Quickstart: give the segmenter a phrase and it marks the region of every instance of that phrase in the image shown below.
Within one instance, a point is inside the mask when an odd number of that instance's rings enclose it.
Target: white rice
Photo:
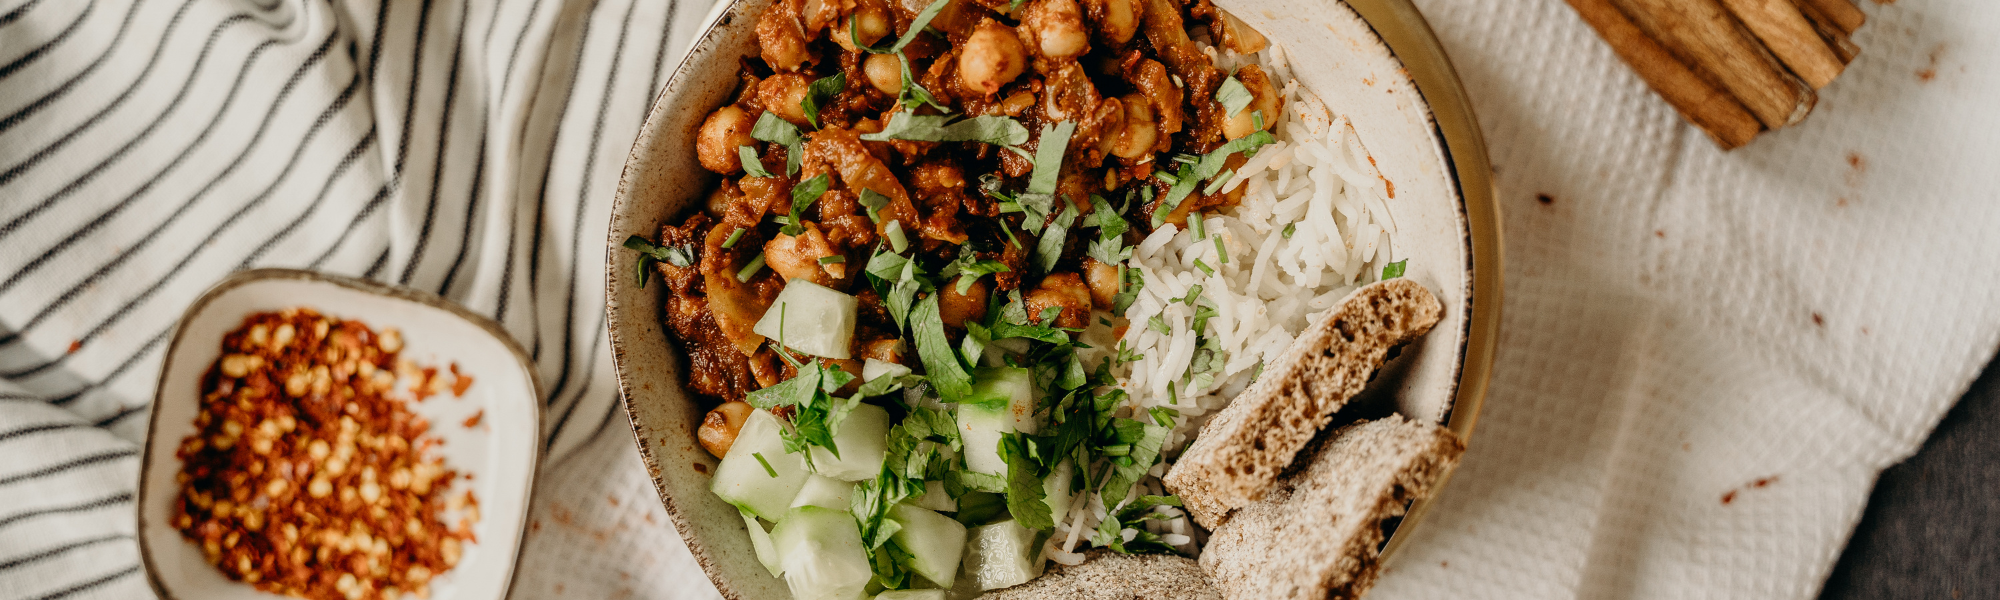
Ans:
[[[1222,239],[1229,261],[1221,261],[1213,239],[1196,240],[1190,228],[1162,226],[1135,247],[1131,264],[1138,269],[1145,285],[1125,315],[1127,327],[1119,337],[1112,328],[1095,325],[1083,333],[1084,340],[1099,349],[1115,348],[1120,341],[1141,358],[1116,372],[1130,396],[1124,415],[1142,415],[1152,407],[1169,407],[1181,413],[1162,453],[1175,457],[1207,417],[1248,386],[1261,365],[1278,357],[1300,332],[1356,287],[1379,279],[1382,267],[1396,260],[1386,186],[1350,124],[1293,81],[1283,50],[1276,44],[1252,56],[1212,48],[1208,53],[1222,69],[1257,63],[1282,85],[1283,116],[1275,126],[1276,143],[1261,148],[1225,185],[1224,190],[1245,189],[1239,206],[1202,215],[1205,235]],[[1130,498],[1104,499],[1091,496],[1051,537],[1044,550],[1051,559],[1068,564],[1082,560],[1077,551],[1108,512]],[[1196,532],[1178,508],[1155,508],[1175,517],[1140,524],[1190,554],[1198,551]],[[1203,337],[1214,340],[1227,359],[1210,384],[1191,390],[1189,366]],[[1203,332],[1191,330],[1196,308],[1178,301],[1196,284],[1202,287],[1199,304],[1216,310]],[[1161,463],[1150,478],[1133,487],[1132,496],[1164,493],[1157,478],[1168,468]],[[1167,325],[1165,334],[1147,326],[1155,316]],[[1215,271],[1209,275],[1194,265],[1197,259]],[[1288,223],[1296,227],[1289,239],[1282,233]],[[1137,531],[1129,528],[1122,532],[1128,541]]]

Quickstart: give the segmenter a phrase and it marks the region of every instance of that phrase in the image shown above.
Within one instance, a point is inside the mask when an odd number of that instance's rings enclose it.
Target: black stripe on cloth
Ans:
[[[498,89],[498,101],[491,104],[495,106],[505,106],[508,91],[522,49],[528,37],[528,31],[532,26],[542,4],[542,0],[533,0],[518,32],[514,37],[514,43],[505,65],[501,71],[501,85]],[[493,27],[489,27],[487,44],[489,51],[491,46],[491,38]],[[537,70],[537,79],[541,76],[541,70]],[[496,21],[498,10],[496,6]],[[545,59],[542,64],[547,64]]]
[[[633,12],[638,0],[628,2],[616,41],[611,47],[614,52],[605,83],[602,89],[579,180],[571,235],[572,249],[562,330],[563,349],[559,375],[551,388],[549,402],[552,407],[557,404],[568,385],[572,372],[576,336],[574,330],[581,262],[584,257],[584,225],[591,202],[592,183],[606,120],[617,85]],[[580,393],[564,411],[564,416],[551,431],[549,439],[552,443],[568,415],[583,400]],[[582,46],[587,46],[590,27],[586,24]],[[591,352],[593,364],[597,348],[594,343],[586,351]],[[585,371],[586,388],[589,374]],[[604,311],[592,311],[602,316]]]
[[[594,329],[593,338],[590,346],[592,350],[584,371],[585,375],[574,400],[569,403],[551,429],[544,447],[545,451],[552,449],[555,441],[559,438],[567,423],[579,406],[583,404],[594,380],[589,374],[593,372],[601,353],[595,350],[601,342],[606,323],[606,312],[598,311],[600,315],[598,326]]]
[[[140,570],[140,566],[135,564],[127,568],[44,595],[35,598],[32,600],[60,600],[107,584],[136,573]]]
[[[439,122],[437,145],[435,149],[426,209],[408,260],[403,269],[398,283],[408,286],[416,274],[424,256],[436,218],[438,197],[445,170],[452,129],[452,118],[455,106],[464,40],[466,21],[471,8],[461,5],[457,39],[446,81],[446,90]],[[420,20],[418,50],[413,53],[418,66],[413,68],[410,99],[406,104],[404,145],[407,149],[410,115],[416,94],[416,82],[415,71],[421,68],[424,22],[428,20],[429,0],[426,0],[424,21]]]
[[[668,47],[671,46],[674,29],[671,25],[677,14],[679,0],[669,0],[666,11],[667,27],[663,27],[655,55],[647,89],[648,100],[641,108],[641,123],[650,114],[652,106],[656,103],[662,90],[660,79]]]
[[[119,449],[80,457],[71,460],[32,471],[0,477],[0,486],[38,479],[60,474],[74,469],[125,458],[137,457],[138,452],[133,449]]]
[[[43,147],[37,149],[21,162],[0,173],[0,186],[6,185],[98,124],[131,97],[149,79],[165,50],[187,8],[193,4],[190,0],[167,26],[146,65],[131,85],[82,123]],[[9,236],[26,219],[41,212],[100,174],[107,165],[122,158],[157,126],[155,122],[94,168],[66,186],[62,192],[44,200],[33,209],[0,226],[0,237]],[[225,29],[233,24],[250,20],[246,14],[238,13],[218,23],[211,32],[195,67],[189,70],[190,79],[182,84],[186,89]]]
[[[41,0],[30,0],[15,9],[4,14],[0,14],[0,26],[5,26],[14,22],[41,3]]]
[[[54,558],[75,550],[108,542],[133,539],[131,535],[121,534],[116,534],[75,541],[0,562],[0,571],[7,571],[38,562]]]
[[[92,425],[98,428],[106,428],[134,415],[141,414],[149,410],[151,406],[149,402],[142,402],[139,404],[127,407],[112,415],[94,422]]]
[[[379,276],[388,263],[391,248],[385,247],[381,254],[375,259],[364,273],[363,278],[374,280],[379,280]]]
[[[277,243],[298,229],[311,214],[315,213],[324,202],[337,182],[377,140],[372,128],[346,155],[329,176],[314,200],[308,207],[306,212],[268,239],[238,264],[237,269],[246,268],[272,249]],[[136,351],[130,354],[116,367],[96,383],[86,385],[72,392],[52,398],[49,403],[58,406],[67,406],[86,394],[111,384],[137,364],[144,357],[165,341],[174,328],[170,322],[157,331],[153,337]]]
[[[135,204],[143,196],[181,166],[188,157],[215,132],[237,99],[252,71],[252,65],[278,42],[267,39],[248,52],[221,106],[196,138],[177,152],[169,162],[137,189],[68,236],[43,251],[0,284],[0,293],[4,293],[50,262],[57,256]],[[121,158],[127,150],[147,138],[160,126],[168,122],[188,96],[220,37],[224,25],[217,28],[211,35],[181,88],[158,117],[110,158],[101,162],[84,175],[44,201],[43,205],[51,205],[72,193]],[[260,134],[301,77],[324,57],[334,38],[331,33],[307,62],[299,67],[273,102],[271,111],[259,129]],[[52,310],[70,301],[79,285],[57,303],[45,308],[27,323],[16,327],[15,337],[19,337]],[[117,265],[155,236],[143,236],[139,245],[126,249],[125,253],[106,265]],[[182,204],[154,233],[180,217],[192,205],[191,201]],[[240,15],[228,22],[239,22],[249,19]],[[13,226],[30,215],[25,214],[8,225]],[[10,234],[0,229],[0,238]],[[12,342],[11,338],[0,343]]]
[[[569,69],[561,104],[553,114],[554,126],[548,139],[548,155],[543,162],[540,179],[535,188],[537,195],[535,225],[531,241],[528,279],[529,301],[534,304],[536,313],[540,313],[540,292],[543,240],[547,211],[548,185],[556,166],[555,155],[562,139],[562,129],[575,96],[577,79],[585,55],[588,49],[594,21],[591,17],[602,3],[594,0],[590,9],[583,14],[581,31]],[[539,322],[530,327],[534,334],[530,355],[537,362],[541,360],[543,343],[543,328]],[[546,405],[552,405],[561,386],[559,383],[544,401]],[[560,334],[567,344],[571,337],[566,329]],[[586,156],[594,156],[596,148],[585,148]],[[567,363],[561,376],[559,380],[567,377]],[[588,178],[587,172],[581,176]]]
[[[97,5],[97,0],[91,0],[80,14],[64,29],[55,36],[41,45],[17,58],[13,61],[5,65],[0,65],[0,80],[4,80],[20,69],[30,65],[49,51],[58,46],[71,37],[92,14]]]
[[[26,426],[6,431],[0,433],[0,443],[15,438],[82,427],[81,423],[66,422],[64,423],[44,423]]]
[[[466,214],[461,235],[459,248],[443,281],[438,287],[438,294],[449,295],[449,291],[466,259],[477,232],[475,228],[482,199],[484,168],[486,161],[486,131],[482,127],[480,144],[473,174],[471,190],[468,196]]]
[[[118,49],[145,0],[137,0],[132,3],[110,43],[91,63],[53,90],[24,106],[0,121],[0,133],[4,133],[50,105],[67,94],[107,62],[108,58]],[[174,18],[174,24],[192,4],[192,0],[185,0]],[[172,23],[169,24],[168,32],[172,31]]]
[[[372,126],[368,131],[343,157],[328,177],[315,198],[299,216],[268,238],[254,250],[237,266],[238,270],[247,268],[260,259],[277,244],[300,228],[313,215],[319,210],[340,178],[378,141],[377,132]]]
[[[29,510],[4,517],[0,517],[0,529],[21,521],[47,515],[81,512],[115,506],[132,502],[134,498],[133,492],[126,491],[115,494],[102,498],[69,505]]]
[[[324,59],[338,35],[330,31],[328,36],[286,82],[242,152],[193,196],[181,204],[152,230],[43,308],[17,328],[11,337],[0,340],[0,344],[12,343],[90,289],[144,248],[184,215],[204,196],[232,174],[249,158],[302,78]],[[35,259],[0,286],[2,292],[23,279],[27,273],[51,262],[57,253],[75,243],[130,206],[178,166],[218,128],[251,70],[246,68],[239,72],[231,93],[200,135],[151,179],[118,204]],[[147,290],[78,338],[77,342],[88,343],[114,323],[122,319],[132,307],[149,297],[198,254],[215,240],[219,233],[245,215],[245,211],[259,204],[280,185],[314,137],[353,96],[356,85],[351,84],[314,123],[298,145],[292,161],[264,193],[232,214],[218,227],[210,230],[206,243],[197,246],[168,273]],[[29,369],[0,373],[0,377],[15,378],[31,375],[63,362],[71,355],[66,353]],[[246,66],[276,42],[268,40],[255,48],[246,60]]]

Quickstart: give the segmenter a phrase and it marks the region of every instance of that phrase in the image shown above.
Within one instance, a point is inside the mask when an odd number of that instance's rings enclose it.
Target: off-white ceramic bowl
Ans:
[[[502,600],[511,586],[540,455],[541,412],[537,380],[526,353],[498,324],[433,294],[351,278],[287,269],[264,269],[238,273],[222,281],[193,303],[178,325],[162,370],[142,465],[138,522],[142,557],[155,593],[168,600],[239,600],[288,598],[228,579],[205,560],[201,549],[171,526],[172,505],[181,490],[175,479],[184,464],[175,454],[183,439],[197,431],[193,423],[199,411],[201,377],[219,359],[223,337],[254,313],[306,306],[332,317],[360,321],[376,330],[399,328],[406,344],[401,357],[443,369],[454,363],[474,381],[462,398],[443,393],[409,407],[432,423],[430,432],[445,441],[437,450],[448,467],[465,475],[452,484],[453,495],[472,489],[479,503],[481,520],[473,527],[478,542],[465,544],[460,563],[431,582],[432,600]],[[482,415],[476,427],[463,426],[475,413]]]
[[[1442,323],[1383,372],[1374,388],[1395,395],[1398,411],[1409,417],[1444,423],[1468,438],[1484,391],[1498,316],[1499,241],[1484,146],[1459,86],[1434,37],[1407,0],[1217,0],[1219,4],[1286,48],[1297,78],[1338,114],[1347,116],[1396,194],[1387,204],[1398,231],[1391,240],[1400,255],[1409,257],[1407,276],[1436,292],[1445,307]],[[756,55],[754,19],[772,0],[735,0],[717,8],[706,31],[667,84],[638,137],[622,178],[607,237],[607,297],[610,334],[621,386],[639,448],[665,506],[694,555],[726,598],[764,599],[789,598],[785,585],[758,564],[737,509],[709,493],[709,476],[718,462],[699,447],[694,432],[704,413],[684,387],[686,362],[660,323],[663,284],[640,287],[632,276],[637,255],[620,247],[630,235],[656,236],[662,225],[687,213],[718,180],[697,164],[694,134],[708,113],[735,94],[738,57]],[[1420,502],[1400,526],[1414,527],[1425,506]]]

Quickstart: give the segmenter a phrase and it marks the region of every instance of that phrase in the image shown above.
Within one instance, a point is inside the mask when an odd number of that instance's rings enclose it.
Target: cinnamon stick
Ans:
[[[1811,4],[1810,0],[1792,0],[1793,4],[1813,26],[1815,30],[1834,52],[1843,64],[1849,64],[1858,56],[1860,49],[1850,38],[1848,33],[1844,31],[1827,16]]]
[[[1801,4],[1809,5],[1824,16],[1833,24],[1838,27],[1843,35],[1851,35],[1866,22],[1866,15],[1850,0],[1800,0]]]
[[[1725,150],[1746,145],[1762,128],[1760,122],[1733,97],[1711,85],[1632,22],[1608,0],[1568,0],[1569,4],[1581,15],[1585,22],[1598,31],[1620,58],[1629,65],[1665,100],[1685,118],[1703,131]]]
[[[1713,84],[1731,94],[1766,126],[1775,129],[1797,123],[1809,114],[1817,98],[1814,90],[1788,71],[1716,0],[1613,0],[1615,4],[1638,26]]]
[[[1815,90],[1829,85],[1843,71],[1845,64],[1791,0],[1724,0],[1725,6],[1787,67]]]

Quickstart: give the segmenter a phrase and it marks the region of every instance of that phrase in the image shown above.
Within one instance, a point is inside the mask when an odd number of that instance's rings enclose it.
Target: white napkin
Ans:
[[[1912,453],[1993,353],[2000,330],[2000,170],[2000,135],[1990,100],[1998,93],[2000,5],[1974,0],[1863,4],[1871,19],[1853,38],[1863,51],[1804,123],[1725,154],[1680,121],[1561,0],[1486,2],[1418,0],[1468,87],[1494,157],[1507,247],[1505,316],[1492,390],[1461,469],[1374,592],[1375,598],[1809,598],[1815,596],[1865,505],[1878,472]]]

